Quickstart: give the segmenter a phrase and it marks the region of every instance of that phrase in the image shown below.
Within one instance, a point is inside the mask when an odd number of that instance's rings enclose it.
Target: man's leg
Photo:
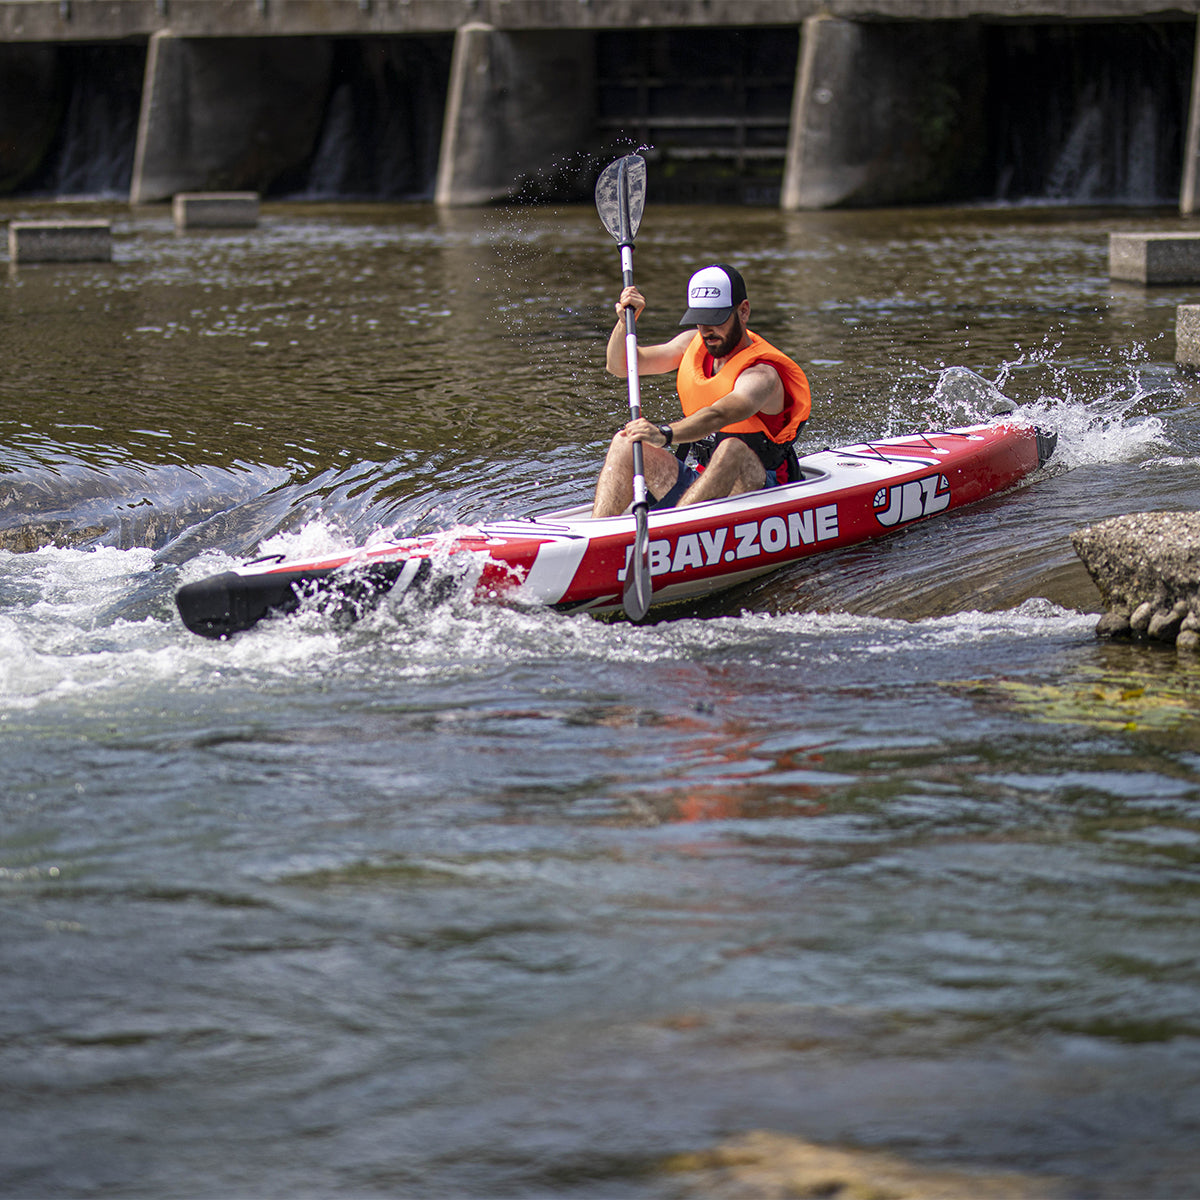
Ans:
[[[617,515],[625,511],[633,501],[632,476],[633,441],[618,433],[613,438],[597,482],[592,515],[596,517]],[[675,454],[664,448],[643,443],[643,468],[649,492],[657,496],[664,496],[677,481],[679,466]]]
[[[679,501],[679,507],[704,501],[759,489],[765,486],[765,469],[760,459],[745,443],[735,438],[727,438],[719,443],[704,471]]]

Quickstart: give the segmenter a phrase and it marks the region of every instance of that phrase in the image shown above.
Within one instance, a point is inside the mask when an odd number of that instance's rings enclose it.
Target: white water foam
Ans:
[[[30,555],[0,554],[0,594],[6,601],[0,621],[0,712],[157,686],[167,689],[287,688],[319,676],[407,679],[467,677],[555,660],[653,663],[720,656],[756,656],[767,662],[815,652],[834,638],[872,656],[987,639],[1090,636],[1093,618],[1031,601],[1007,612],[967,613],[912,622],[841,614],[785,613],[675,620],[640,628],[532,608],[474,606],[469,579],[460,579],[436,605],[416,593],[388,600],[353,626],[315,610],[268,622],[222,643],[188,634],[173,609],[174,588],[228,569],[238,560],[213,550],[185,563],[176,573],[159,571],[149,550],[46,548]],[[1052,465],[1066,470],[1089,464],[1141,462],[1144,467],[1188,465],[1191,457],[1161,453],[1171,446],[1163,420],[1144,411],[1160,404],[1166,376],[1156,381],[1130,350],[1118,379],[1058,362],[1051,346],[1001,365],[992,381],[964,367],[946,367],[935,380],[930,406],[946,424],[971,424],[1014,405],[1016,417],[1057,431],[1060,440]],[[320,516],[263,542],[259,552],[303,559],[337,555],[362,546],[365,539]]]
[[[170,590],[156,597],[153,614],[136,621],[119,615],[154,578],[150,550],[48,548],[23,556],[0,551],[0,590],[8,602],[0,623],[0,714],[68,703],[88,709],[132,702],[149,693],[164,697],[235,690],[307,688],[313,680],[462,680],[555,663],[569,676],[571,663],[645,664],[718,660],[807,661],[834,641],[843,650],[876,655],[1002,639],[1073,637],[1090,632],[1092,618],[1034,600],[1007,612],[970,613],[914,622],[841,614],[789,613],[677,619],[641,627],[541,609],[474,604],[470,578],[458,580],[454,593],[434,604],[414,594],[388,600],[354,624],[312,610],[264,623],[225,642],[202,639],[185,630],[170,604]],[[331,535],[326,527],[296,535],[308,549]],[[179,578],[163,576],[163,589],[173,589]]]
[[[130,677],[172,676],[171,651],[156,621],[103,623],[100,615],[140,585],[153,563],[149,549],[121,550],[102,548],[87,551],[47,547],[29,554],[0,553],[0,592],[7,602],[0,620],[0,709],[28,707],[47,699],[111,687]]]
[[[676,619],[643,626],[556,613],[548,609],[473,605],[461,600],[421,609],[383,607],[346,635],[342,652],[389,663],[388,670],[401,677],[422,677],[444,673],[482,675],[516,666],[574,662],[645,664],[716,660],[808,664],[832,644],[859,654],[883,655],[1005,641],[1091,636],[1095,616],[1068,610],[1041,599],[1031,599],[1013,609],[996,612],[969,611],[915,622],[841,613],[743,613],[732,616]],[[272,633],[284,637],[281,625]]]
[[[1170,444],[1162,418],[1135,413],[1154,394],[1145,382],[1139,365],[1129,360],[1125,365],[1125,378],[1117,388],[1110,383],[1097,394],[1089,394],[1086,380],[1073,379],[1067,367],[1049,361],[1049,351],[1001,365],[994,383],[966,367],[947,367],[941,371],[931,398],[932,409],[949,425],[962,425],[989,420],[999,412],[1010,411],[1015,418],[1059,434],[1053,463],[1067,469],[1093,464],[1137,461]],[[1050,370],[1049,387],[1043,384],[1036,399],[1016,399],[1022,389],[1015,386],[1022,371],[1028,367]]]
[[[1057,430],[1058,438],[1054,461],[1056,465],[1069,469],[1086,465],[1139,461],[1152,452],[1169,444],[1162,420],[1154,416],[1128,417],[1129,412],[1141,397],[1129,398],[1112,397],[1089,403],[1049,398],[1019,407],[1018,414],[1039,426]]]

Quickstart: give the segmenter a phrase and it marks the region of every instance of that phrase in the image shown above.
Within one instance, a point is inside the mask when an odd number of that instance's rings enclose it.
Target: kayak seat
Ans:
[[[706,466],[720,439],[720,435],[714,434],[695,442],[675,444],[672,451],[681,462],[685,462],[690,455],[695,461],[700,471]],[[794,444],[789,444],[784,451],[783,460],[775,471],[779,483],[790,483],[802,481],[803,477]],[[743,435],[745,440],[753,446],[751,439],[756,439],[767,445],[766,435],[758,434]],[[803,429],[803,421],[796,433]]]

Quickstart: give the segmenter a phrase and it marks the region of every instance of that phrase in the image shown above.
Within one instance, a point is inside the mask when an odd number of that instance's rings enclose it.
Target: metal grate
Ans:
[[[707,199],[748,203],[777,203],[785,161],[800,34],[796,26],[743,29],[634,30],[600,34],[597,40],[597,132],[648,147],[648,156],[658,161],[660,185],[676,200]]]

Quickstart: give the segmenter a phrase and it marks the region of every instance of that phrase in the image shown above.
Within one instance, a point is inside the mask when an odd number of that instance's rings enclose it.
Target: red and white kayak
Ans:
[[[882,439],[813,453],[799,459],[803,478],[791,484],[649,514],[650,560],[654,608],[711,595],[808,556],[856,544],[1005,491],[1044,464],[1054,449],[1055,436],[1009,418],[966,428]],[[371,544],[347,554],[308,561],[287,561],[280,555],[265,557],[180,588],[175,601],[187,629],[217,639],[251,627],[266,616],[294,611],[307,600],[351,606],[426,583],[442,574],[472,579],[477,599],[534,603],[599,614],[618,613],[635,535],[635,519],[630,514],[593,519],[587,506],[527,518],[458,527],[433,535]]]

